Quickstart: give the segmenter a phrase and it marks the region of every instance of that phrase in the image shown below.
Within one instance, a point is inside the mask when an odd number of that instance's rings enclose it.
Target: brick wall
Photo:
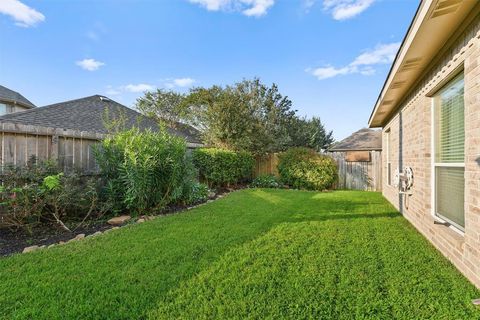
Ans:
[[[450,45],[446,52],[431,70],[427,72],[414,89],[406,98],[402,107],[383,128],[383,146],[389,146],[389,150],[383,151],[383,195],[400,210],[409,221],[471,281],[480,289],[480,16]],[[464,235],[449,227],[434,224],[432,204],[432,113],[432,98],[427,96],[433,90],[441,88],[442,84],[464,66],[465,97],[465,212],[466,222]],[[413,168],[414,174],[413,196],[400,196],[397,189],[388,185],[387,172],[387,156],[390,160],[392,171],[399,167],[409,166]]]

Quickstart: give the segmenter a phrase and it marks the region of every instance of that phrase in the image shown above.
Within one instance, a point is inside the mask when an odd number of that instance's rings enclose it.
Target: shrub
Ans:
[[[313,150],[306,148],[292,148],[281,154],[280,153],[279,160],[278,169],[280,176],[282,182],[294,188],[313,190],[324,190],[329,189],[333,186],[337,179],[337,168],[336,164],[332,158],[318,154]]]
[[[106,182],[104,193],[107,200],[116,211],[131,210],[138,213],[150,209],[159,210],[170,204],[182,201],[189,197],[189,186],[194,182],[195,172],[191,160],[187,155],[186,143],[182,138],[171,136],[164,130],[154,132],[149,130],[140,132],[136,127],[130,130],[122,131],[108,137],[95,147],[95,155],[100,171]]]
[[[30,161],[28,166],[21,167],[7,166],[4,170],[1,177],[2,185],[0,189],[1,204],[0,227],[22,227],[31,232],[32,227],[42,221],[54,221],[65,229],[70,229],[63,223],[66,219],[73,221],[83,219],[83,221],[94,213],[97,214],[101,212],[98,200],[98,187],[99,179],[95,177],[83,177],[75,173],[60,173],[57,164],[51,161],[38,162]]]
[[[187,195],[185,199],[185,204],[190,205],[196,204],[204,202],[208,199],[210,191],[210,190],[206,184],[196,182],[192,184],[191,183],[190,190],[186,193]]]
[[[230,185],[248,181],[251,177],[254,165],[254,158],[250,153],[241,151],[237,152],[223,149],[213,148],[201,148],[193,151],[193,159],[194,165],[198,168],[201,179],[211,186],[230,186]]]
[[[266,175],[261,175],[254,179],[251,184],[250,186],[256,188],[278,188],[281,186],[276,176],[268,174],[264,174]]]

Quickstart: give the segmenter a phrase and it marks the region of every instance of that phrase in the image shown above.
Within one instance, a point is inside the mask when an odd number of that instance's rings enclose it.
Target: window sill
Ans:
[[[445,240],[450,244],[455,247],[458,251],[463,252],[465,240],[463,232],[457,229],[453,226],[448,226],[440,224],[434,224],[435,221],[443,222],[442,220],[436,217],[431,217],[433,228],[434,233],[438,235]]]

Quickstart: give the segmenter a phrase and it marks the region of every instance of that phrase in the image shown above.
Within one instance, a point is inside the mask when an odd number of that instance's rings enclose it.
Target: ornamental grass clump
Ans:
[[[336,163],[332,158],[318,154],[316,151],[306,148],[292,148],[279,155],[278,171],[280,176],[281,182],[293,188],[299,189],[316,190],[324,190],[331,189],[337,180],[338,176]]]

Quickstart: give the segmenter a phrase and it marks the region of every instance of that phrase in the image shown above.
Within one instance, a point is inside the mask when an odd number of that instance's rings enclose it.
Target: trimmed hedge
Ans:
[[[336,163],[332,158],[318,154],[316,151],[306,148],[292,148],[279,155],[279,160],[278,169],[280,176],[282,182],[291,187],[299,189],[316,190],[324,190],[332,188],[338,177]]]
[[[193,163],[199,171],[200,177],[201,179],[211,186],[228,186],[233,184],[237,184],[242,182],[246,182],[251,179],[253,169],[255,163],[252,154],[243,151],[237,152],[224,149],[214,148],[200,148],[193,151]]]

